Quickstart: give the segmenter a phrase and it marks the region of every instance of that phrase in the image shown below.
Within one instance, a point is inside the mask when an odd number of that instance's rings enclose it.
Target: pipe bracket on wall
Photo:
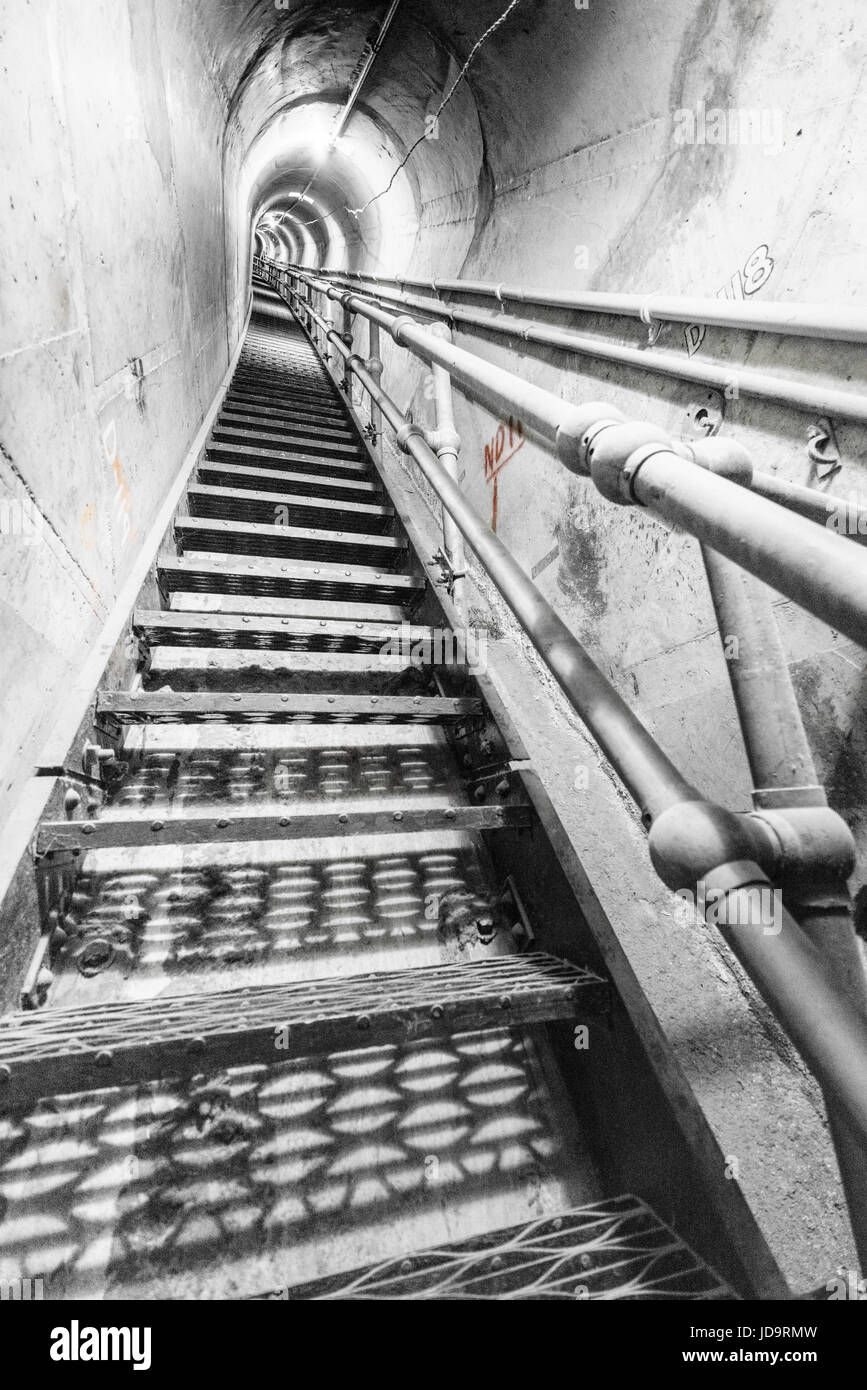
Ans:
[[[681,420],[680,433],[681,439],[706,438],[718,434],[723,421],[725,406],[725,398],[721,392],[709,388],[691,401]]]

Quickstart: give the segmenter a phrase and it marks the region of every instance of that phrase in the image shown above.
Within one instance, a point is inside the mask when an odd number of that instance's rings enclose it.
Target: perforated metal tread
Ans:
[[[166,592],[185,591],[217,594],[309,598],[320,600],[347,600],[364,603],[409,603],[424,590],[425,581],[416,575],[377,572],[369,567],[358,565],[346,569],[331,563],[319,565],[312,561],[296,560],[284,561],[257,556],[255,563],[217,557],[203,552],[194,556],[164,559],[158,566],[159,583]]]
[[[295,524],[300,522],[340,527],[344,531],[381,534],[394,518],[393,509],[368,500],[360,501],[361,494],[342,499],[327,497],[321,493],[298,493],[288,489],[279,489],[196,484],[188,489],[188,504],[193,515],[260,521],[269,524],[275,524],[277,507],[284,506]]]
[[[271,524],[252,520],[241,521],[197,516],[181,518],[175,523],[174,532],[177,543],[184,550],[285,557],[304,560],[322,559],[332,563],[388,568],[399,564],[408,554],[408,545],[404,539],[379,534],[373,535],[350,530],[343,532],[306,525],[301,517],[299,526],[273,523],[273,506]]]
[[[254,491],[282,492],[315,497],[326,497],[336,501],[351,502],[357,499],[367,504],[378,497],[388,504],[384,494],[375,482],[360,475],[348,478],[325,473],[315,475],[279,469],[262,469],[246,464],[222,463],[204,460],[198,466],[198,477],[203,485],[229,488],[234,491],[250,489]]]
[[[530,1301],[641,1300],[734,1301],[738,1295],[708,1266],[639,1198],[627,1194],[502,1231],[491,1232],[457,1243],[432,1248],[364,1268],[260,1295],[261,1299],[310,1300],[526,1300]]]
[[[257,1064],[274,1064],[296,1057],[470,1031],[505,1024],[525,1025],[602,1012],[607,1007],[606,983],[590,972],[540,952],[453,965],[154,998],[145,1001],[92,1005],[86,1008],[21,1013],[0,1018],[0,1106],[30,1106],[39,1098]]]
[[[400,642],[411,649],[417,643],[432,645],[434,630],[425,626],[362,622],[342,622],[336,619],[301,618],[177,612],[162,610],[136,610],[133,620],[133,632],[150,643],[184,646],[205,646],[314,652],[346,652],[380,654],[387,643]]]
[[[352,477],[369,478],[363,457],[359,448],[357,457],[330,456],[327,449],[293,450],[279,450],[240,444],[209,443],[206,450],[206,458],[210,460],[234,461],[240,464],[255,464],[259,468],[268,467],[313,473],[339,473]]]

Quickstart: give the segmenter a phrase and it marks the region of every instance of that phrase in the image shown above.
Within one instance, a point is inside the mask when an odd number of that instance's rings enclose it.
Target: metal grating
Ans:
[[[736,1295],[641,1199],[626,1195],[529,1223],[387,1261],[369,1267],[263,1295],[292,1301],[333,1299],[578,1301],[585,1300],[734,1300]]]
[[[286,563],[260,558],[254,563],[231,563],[213,558],[181,558],[162,560],[158,566],[159,584],[168,592],[178,591],[217,594],[310,598],[321,600],[349,600],[355,602],[410,602],[422,592],[425,586],[425,580],[410,575],[377,573],[368,568],[359,567],[345,571],[331,565],[315,566],[313,562],[297,560]]]
[[[275,524],[278,518],[276,508],[285,507],[295,523],[332,526],[341,530],[380,535],[386,533],[393,524],[394,510],[371,501],[369,495],[351,493],[342,500],[327,497],[315,491],[295,493],[289,489],[266,487],[261,489],[251,486],[248,479],[247,486],[222,487],[206,484],[193,485],[188,490],[187,498],[191,513],[196,516],[222,517]]]
[[[387,502],[386,496],[372,480],[356,476],[347,479],[333,474],[314,475],[278,469],[260,469],[243,464],[221,463],[204,460],[198,465],[198,476],[204,486],[231,488],[236,495],[240,490],[250,489],[255,492],[286,493],[296,497],[326,498],[340,502],[369,504],[380,498],[384,512],[394,516],[394,510]]]
[[[348,622],[325,619],[190,613],[155,610],[136,610],[133,621],[134,633],[153,645],[164,644],[192,647],[221,647],[251,649],[381,654],[388,643],[392,650],[400,644],[411,649],[418,644],[431,650],[435,632],[429,627],[382,623]]]
[[[246,518],[242,521],[196,516],[180,518],[175,523],[174,534],[180,548],[184,550],[285,557],[295,559],[367,566],[393,567],[406,559],[408,548],[405,541],[389,536],[363,534],[354,530],[344,533],[331,529],[315,529],[304,523],[304,517],[294,516],[299,525],[275,524],[275,509],[272,504],[268,523]],[[243,501],[234,511],[242,511]]]

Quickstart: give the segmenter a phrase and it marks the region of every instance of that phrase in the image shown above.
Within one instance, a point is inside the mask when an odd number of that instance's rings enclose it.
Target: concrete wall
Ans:
[[[5,173],[0,219],[0,602],[4,677],[0,691],[0,821],[29,771],[71,672],[79,668],[203,416],[227,362],[226,287],[224,279],[221,156],[227,97],[212,78],[192,12],[170,0],[11,0],[0,7],[0,157]]]

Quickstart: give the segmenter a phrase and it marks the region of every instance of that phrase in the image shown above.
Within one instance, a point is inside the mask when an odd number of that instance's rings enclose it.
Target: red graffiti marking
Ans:
[[[524,444],[522,424],[510,417],[505,424],[500,424],[493,439],[484,448],[484,467],[486,480],[490,481]]]
[[[496,532],[498,507],[498,473],[504,467],[523,445],[524,437],[521,422],[510,417],[505,424],[500,424],[493,438],[484,448],[484,472],[486,481],[492,482],[492,508],[491,529]]]

